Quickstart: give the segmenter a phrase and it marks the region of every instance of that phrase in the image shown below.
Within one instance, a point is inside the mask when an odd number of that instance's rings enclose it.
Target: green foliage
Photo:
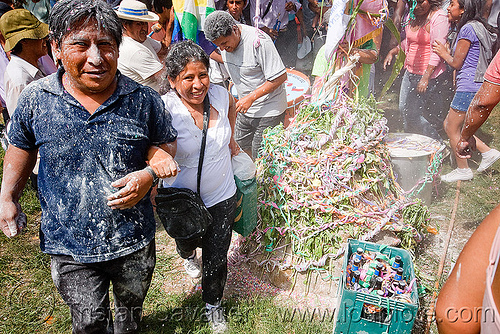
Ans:
[[[402,211],[402,218],[407,225],[411,226],[415,229],[417,233],[421,235],[425,232],[430,220],[430,213],[427,207],[422,204],[421,200],[417,200],[416,203],[406,206]],[[408,249],[414,249],[416,245],[415,234],[414,230],[404,229],[398,233],[401,239],[401,247]]]
[[[391,74],[389,78],[383,88],[380,96],[383,97],[387,92],[394,82],[396,78],[400,72],[404,64],[406,56],[403,50],[400,48],[397,55],[392,68]],[[387,18],[389,19],[385,23],[385,25],[396,39],[400,45],[401,39],[399,31],[391,18]]]
[[[273,253],[273,249],[288,249],[293,259],[292,266],[301,270],[309,268],[328,267],[326,259],[336,257],[343,243],[349,238],[365,238],[386,225],[390,220],[396,231],[407,231],[406,237],[410,238],[418,234],[411,224],[411,219],[398,219],[397,211],[401,203],[407,202],[393,177],[388,150],[382,141],[388,128],[374,98],[355,101],[341,96],[337,101],[322,105],[308,105],[301,108],[292,125],[285,130],[282,125],[265,131],[261,156],[257,161],[258,177],[261,188],[261,225],[254,237],[271,263],[289,266],[289,261],[281,256],[281,252]],[[414,244],[407,239],[408,246]]]

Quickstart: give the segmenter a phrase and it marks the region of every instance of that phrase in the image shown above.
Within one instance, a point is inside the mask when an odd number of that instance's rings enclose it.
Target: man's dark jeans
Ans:
[[[51,255],[51,269],[53,281],[66,304],[71,308],[73,333],[116,333],[136,333],[142,314],[142,305],[150,284],[156,260],[155,253],[155,241],[153,240],[145,247],[131,254],[113,260],[96,263],[82,263],[74,261],[71,256],[57,255]],[[115,318],[113,323],[110,310],[109,291],[110,282],[112,282],[115,308]]]

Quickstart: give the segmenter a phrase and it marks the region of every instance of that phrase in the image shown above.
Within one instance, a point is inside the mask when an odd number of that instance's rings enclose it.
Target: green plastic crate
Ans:
[[[409,253],[405,250],[383,245],[351,239],[348,239],[348,248],[345,254],[344,258],[342,274],[338,289],[338,301],[335,316],[335,323],[334,334],[364,333],[374,334],[381,333],[399,333],[397,334],[411,333],[419,306],[418,295],[416,284],[413,285],[411,295],[411,304],[384,297],[376,296],[361,292],[350,290],[346,288],[346,271],[349,259],[351,255],[357,248],[361,248],[366,251],[379,252],[386,255],[391,258],[397,255],[401,256],[404,268],[403,278],[410,283],[415,277],[413,262]],[[363,307],[364,303],[378,306],[383,308],[377,319],[370,319],[363,313]]]

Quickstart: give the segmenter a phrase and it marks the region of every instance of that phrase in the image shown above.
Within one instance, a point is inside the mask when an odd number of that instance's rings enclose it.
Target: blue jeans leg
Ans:
[[[435,92],[437,91],[435,79],[430,79],[427,91],[422,94],[417,92],[417,86],[422,76],[413,74],[406,71],[403,77],[400,90],[400,99],[399,106],[404,126],[404,131],[408,133],[414,133],[424,135],[440,141],[442,140],[437,131],[423,115],[428,115],[427,103],[432,101],[429,99],[435,99]]]

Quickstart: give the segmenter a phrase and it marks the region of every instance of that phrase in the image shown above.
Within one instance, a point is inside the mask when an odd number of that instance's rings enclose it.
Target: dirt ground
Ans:
[[[224,298],[265,296],[272,297],[277,305],[300,310],[334,310],[337,302],[338,279],[323,281],[319,274],[312,274],[309,278],[304,274],[297,274],[296,278],[291,271],[280,271],[275,268],[265,268],[254,262],[243,262],[238,249],[242,237],[234,233],[232,244],[229,254],[228,278]],[[433,215],[432,222],[440,227],[438,235],[429,234],[419,245],[416,257],[416,262],[425,277],[435,278],[439,260],[444,254],[444,248],[449,222],[449,218],[441,215]],[[446,278],[463,247],[478,225],[480,221],[463,221],[459,219],[455,223],[451,240],[447,250],[446,265],[442,278]],[[182,264],[182,260],[178,256],[175,262],[175,269],[172,275],[168,275],[164,281],[163,291],[182,291],[188,294],[199,293],[201,289],[201,280],[194,280],[185,274]],[[432,292],[430,291],[420,299],[421,311],[414,327],[413,333],[425,333],[425,313],[431,301]],[[173,241],[167,237],[169,241],[165,244],[158,242],[157,251],[174,254],[175,248]],[[394,238],[386,233],[382,233],[372,241],[384,244],[390,244],[394,242]],[[335,270],[334,277],[340,277],[343,257],[335,261]],[[434,323],[430,332],[437,333]],[[453,202],[450,202],[450,215]],[[198,256],[202,256],[199,251]]]
[[[231,248],[229,252],[229,271],[224,298],[259,296],[273,297],[276,304],[293,309],[306,310],[334,310],[336,306],[338,289],[338,279],[330,280],[323,280],[319,274],[312,273],[309,277],[305,274],[295,274],[290,271],[280,271],[279,269],[260,266],[257,260],[250,262],[240,254],[239,249],[242,237],[234,232]],[[418,246],[415,256],[415,261],[423,277],[428,279],[428,285],[433,288],[439,261],[445,252],[444,248],[456,191],[456,185],[445,191],[453,194],[452,198],[442,195],[433,198],[433,204],[430,206],[432,225],[439,227],[439,231],[436,235],[428,234]],[[483,217],[471,220],[458,215],[454,225],[452,236],[448,248],[442,280],[446,278],[464,245],[479,224]],[[182,261],[178,256],[175,261],[175,269],[173,275],[168,275],[164,281],[164,291],[182,291],[187,294],[198,293],[201,289],[201,280],[193,280],[186,275],[182,266]],[[415,323],[413,333],[424,333],[426,325],[425,313],[429,306],[432,299],[432,290],[420,299],[421,309],[418,318]],[[167,236],[164,243],[158,241],[157,250],[169,254],[175,254],[175,246],[172,240]],[[371,241],[392,245],[396,240],[390,232],[382,232]],[[340,278],[343,258],[335,260],[333,278]],[[434,324],[430,328],[430,333],[438,333]]]

